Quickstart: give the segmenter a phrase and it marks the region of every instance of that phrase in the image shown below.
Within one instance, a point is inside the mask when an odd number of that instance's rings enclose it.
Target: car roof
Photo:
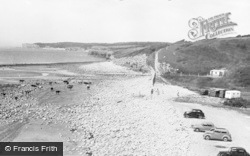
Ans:
[[[202,111],[199,109],[193,109],[191,110]]]
[[[241,149],[246,150],[244,148],[240,147],[231,147],[231,149]]]
[[[227,129],[223,128],[215,128],[215,130],[228,131]]]

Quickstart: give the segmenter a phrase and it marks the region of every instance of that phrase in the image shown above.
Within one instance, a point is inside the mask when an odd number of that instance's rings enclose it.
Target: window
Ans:
[[[241,149],[239,149],[238,152],[241,153],[245,153],[245,151]]]

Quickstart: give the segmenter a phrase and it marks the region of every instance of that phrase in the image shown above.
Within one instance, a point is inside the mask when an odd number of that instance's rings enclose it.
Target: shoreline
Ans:
[[[151,75],[140,75],[126,68],[121,68],[112,63],[107,62],[103,62],[98,64],[88,64],[81,68],[80,65],[63,65],[62,69],[81,74],[71,78],[67,77],[57,80],[40,80],[43,88],[34,92],[31,97],[36,97],[34,107],[27,112],[28,117],[32,117],[30,121],[22,127],[20,132],[15,132],[10,129],[9,136],[14,133],[18,136],[12,141],[60,141],[64,142],[64,155],[83,155],[90,152],[94,155],[149,155],[204,156],[211,156],[216,154],[220,149],[214,146],[221,143],[211,141],[204,141],[200,134],[195,133],[190,129],[190,125],[196,123],[200,122],[199,119],[183,119],[183,112],[191,108],[200,108],[205,111],[207,119],[216,123],[216,125],[229,126],[229,121],[227,121],[230,116],[231,112],[219,109],[211,108],[205,106],[182,103],[174,101],[178,92],[183,96],[194,94],[194,92],[180,86],[171,85],[158,80],[155,85],[155,92],[152,97],[150,93],[152,84]],[[241,137],[233,127],[228,128],[233,131],[233,136],[236,140],[235,144],[229,143],[224,146],[237,145],[246,142],[250,136]],[[247,119],[235,112],[232,113],[237,116],[232,119],[238,126],[247,123]],[[89,91],[84,84],[79,84],[80,81],[92,81],[91,89]],[[70,91],[62,80],[67,80],[75,87]],[[62,92],[57,94],[49,89],[52,87]],[[112,72],[125,72],[117,75],[106,74]],[[104,75],[97,75],[101,72],[99,66],[105,67],[101,69]],[[38,82],[35,80],[26,83],[32,84]],[[92,73],[88,76],[84,76],[88,71]],[[48,85],[49,81],[53,81],[53,85]],[[237,121],[243,117],[242,123]],[[226,119],[221,116],[224,112]],[[245,132],[246,128],[241,129]]]
[[[77,64],[75,65],[80,64],[89,64],[102,62],[106,62],[105,60],[103,61],[92,61],[76,62],[66,62],[50,63],[36,63],[38,64],[34,63],[30,63],[26,64],[25,63],[15,64],[0,64],[0,67],[7,67],[11,66],[11,67],[15,66],[13,67],[18,66],[37,66],[52,65],[69,65],[74,64],[72,65]]]

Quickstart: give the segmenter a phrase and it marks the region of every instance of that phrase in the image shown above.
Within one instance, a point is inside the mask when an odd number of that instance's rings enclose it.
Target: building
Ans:
[[[226,89],[225,91],[225,89],[217,88],[211,88],[210,90],[209,88],[208,94],[209,96],[216,97],[224,98],[225,96]]]
[[[223,77],[226,73],[227,70],[223,68],[224,69],[214,69],[210,71],[210,76],[215,77]]]
[[[241,96],[241,92],[237,90],[229,90],[225,92],[225,98],[229,99],[236,98],[240,98]]]

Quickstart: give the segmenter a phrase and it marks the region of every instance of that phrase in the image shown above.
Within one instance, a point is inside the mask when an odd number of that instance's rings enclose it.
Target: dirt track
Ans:
[[[103,80],[97,81],[91,86],[91,90],[87,90],[85,85],[74,84],[74,88],[70,90],[62,83],[55,85],[55,88],[62,90],[62,93],[58,95],[50,91],[50,85],[46,86],[39,92],[35,96],[37,97],[39,105],[36,109],[36,115],[29,123],[21,127],[20,131],[12,130],[10,124],[8,135],[15,133],[17,137],[10,139],[14,141],[63,141],[65,146],[64,151],[64,155],[86,155],[87,152],[97,156],[102,155],[143,155],[196,156],[211,156],[216,155],[219,150],[226,150],[227,147],[234,146],[243,146],[250,152],[250,135],[249,131],[250,123],[250,118],[236,112],[227,110],[193,104],[189,104],[174,102],[173,100],[177,95],[178,91],[182,97],[194,93],[181,87],[157,83],[155,87],[155,93],[152,98],[150,95],[151,81],[151,76],[141,76],[137,75],[133,76],[133,72],[125,71],[121,73],[128,73],[129,76],[121,75],[114,76],[110,75],[106,76]],[[191,124],[199,122],[204,120],[192,119],[183,119],[183,112],[191,108],[201,108],[205,113],[207,119],[219,127],[226,127],[231,133],[234,141],[226,143],[219,141],[205,141],[202,137],[202,133],[195,133],[189,128]],[[104,65],[105,69],[101,69],[103,73],[115,72],[125,70],[110,63]],[[84,68],[84,72],[93,71],[98,74],[98,70],[99,65],[89,65]],[[4,141],[6,129],[0,128],[2,141]],[[108,66],[112,66],[112,71],[108,70]]]

